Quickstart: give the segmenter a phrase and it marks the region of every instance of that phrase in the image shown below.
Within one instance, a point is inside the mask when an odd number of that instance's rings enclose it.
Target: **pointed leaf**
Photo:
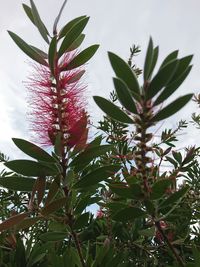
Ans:
[[[38,53],[29,45],[17,35],[14,33],[10,31],[8,31],[9,34],[13,40],[21,50],[31,58],[37,62],[45,66],[48,66],[48,64],[42,56]]]
[[[116,92],[119,100],[123,107],[124,107],[129,111],[133,113],[137,114],[137,111],[135,103],[129,90],[127,86],[122,80],[118,78],[115,78],[113,79],[114,83]]]
[[[18,148],[26,154],[31,157],[36,159],[40,161],[52,162],[55,163],[55,162],[54,158],[49,155],[46,151],[34,144],[30,142],[23,139],[16,138],[12,138],[13,141]]]
[[[53,201],[57,194],[60,188],[60,177],[56,177],[52,183],[51,184],[49,188],[49,190],[46,200],[45,204],[46,206],[51,202]]]
[[[152,121],[159,121],[167,118],[173,115],[177,112],[188,103],[191,99],[193,95],[194,94],[189,94],[184,96],[183,96],[177,99],[168,105],[156,114],[152,119]]]
[[[34,50],[39,54],[40,54],[41,57],[45,59],[48,59],[48,54],[36,47],[32,45],[29,46]]]
[[[150,198],[153,200],[161,198],[165,193],[167,189],[172,184],[172,180],[170,179],[163,179],[159,180],[153,184],[152,191]]]
[[[41,214],[44,216],[48,216],[48,215],[57,211],[65,205],[67,200],[65,196],[64,198],[61,198],[54,201],[47,205],[42,209]]]
[[[68,65],[61,70],[62,71],[72,70],[73,69],[83,65],[84,64],[91,59],[96,52],[99,47],[99,45],[93,45],[89,47],[84,50],[80,53],[74,58],[72,60]]]
[[[108,55],[112,66],[115,73],[117,77],[123,80],[131,91],[135,99],[138,100],[140,99],[140,87],[136,76],[134,72],[126,62],[121,58],[115,54],[111,52],[108,52]]]
[[[113,219],[114,220],[123,222],[132,221],[136,219],[137,218],[145,217],[146,215],[146,213],[142,210],[138,208],[134,207],[129,207],[122,209],[118,212],[112,217]]]
[[[78,38],[70,45],[66,51],[67,52],[68,52],[72,51],[78,48],[82,43],[85,38],[85,34],[80,34]]]
[[[76,82],[85,74],[85,70],[82,70],[78,72],[73,75],[67,82],[69,84]]]
[[[105,154],[105,153],[109,151],[114,147],[111,145],[103,145],[101,146],[90,146],[88,147],[81,153],[75,158],[74,158],[70,164],[70,166],[74,166],[76,167],[76,171],[79,171],[89,164],[95,158]]]
[[[154,105],[155,106],[163,102],[175,92],[183,82],[186,78],[190,72],[192,68],[192,66],[190,66],[182,73],[183,74],[179,76],[178,79],[171,83],[167,86],[164,89],[158,97],[155,102]]]
[[[16,227],[17,230],[21,230],[26,229],[32,226],[38,222],[38,221],[42,219],[41,217],[33,217],[31,218],[26,218],[22,221],[17,224]]]
[[[159,49],[158,45],[157,47],[154,48],[153,53],[153,57],[151,67],[149,74],[149,78],[150,78],[153,72],[158,59]]]
[[[87,224],[88,224],[89,218],[90,213],[88,212],[85,213],[80,215],[75,221],[73,227],[73,229],[78,230],[82,228]]]
[[[88,17],[85,15],[83,16],[81,16],[74,19],[67,23],[61,30],[59,34],[59,39],[65,36],[71,29],[75,24],[84,18]]]
[[[7,162],[4,165],[13,171],[17,173],[19,173],[25,176],[41,176],[46,177],[44,176],[54,175],[58,173],[58,171],[54,164],[51,164],[51,166],[47,166],[40,162],[37,162],[29,160],[15,160]]]
[[[153,58],[154,54],[153,43],[151,36],[149,42],[148,46],[145,60],[144,69],[144,74],[143,72],[144,77],[144,81],[147,81],[149,79],[151,70],[152,68]]]
[[[8,177],[0,177],[0,186],[1,186],[8,189],[9,190],[24,192],[28,192],[32,191],[34,184],[36,180],[36,179],[31,178],[27,177],[10,176]]]
[[[119,165],[110,165],[106,166],[100,167],[82,177],[74,186],[74,188],[81,188],[88,187],[93,185],[97,185],[100,182],[107,179],[109,177],[113,175],[117,172],[119,171],[120,167]]]
[[[80,35],[84,29],[88,22],[89,18],[90,17],[84,17],[84,18],[76,23],[66,34],[59,50],[58,55],[60,57],[64,54],[73,43]]]
[[[63,240],[66,238],[67,238],[68,234],[67,232],[49,232],[42,234],[39,236],[39,240],[40,239],[45,242],[55,241],[53,242],[55,242]]]
[[[27,5],[26,4],[22,4],[23,7],[25,12],[26,13],[28,17],[35,26],[35,23],[31,8]]]
[[[178,66],[178,60],[175,60],[170,62],[158,71],[158,72],[154,77],[150,83],[146,94],[146,100],[151,99],[165,86],[166,86],[171,79],[174,74],[176,69]]]
[[[35,5],[33,0],[30,0],[31,5],[31,9],[35,24],[44,40],[49,44],[49,40],[47,35],[49,35],[45,26],[40,17],[37,9]]]
[[[178,53],[180,51],[176,50],[172,52],[163,60],[163,61],[160,67],[160,70],[162,68],[171,61],[177,59]]]
[[[57,26],[63,11],[67,2],[67,0],[65,0],[63,3],[63,4],[60,10],[58,15],[55,20],[53,27],[53,33],[56,34],[57,34]]]
[[[25,218],[29,216],[29,214],[31,213],[28,212],[24,213],[18,214],[9,218],[1,223],[0,224],[0,232],[7,230],[12,227],[24,220]]]
[[[93,96],[94,100],[101,110],[107,114],[107,115],[113,119],[123,123],[129,124],[133,124],[134,123],[132,119],[124,112],[118,107],[114,104],[108,100],[102,97],[97,96]]]

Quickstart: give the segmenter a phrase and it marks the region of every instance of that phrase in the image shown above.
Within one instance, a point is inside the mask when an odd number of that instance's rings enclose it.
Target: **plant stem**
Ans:
[[[73,229],[71,229],[71,233],[73,237],[77,250],[80,260],[81,261],[82,267],[87,267],[85,262],[83,256],[81,249],[80,242],[76,233],[76,232],[73,231]]]
[[[170,242],[168,238],[164,232],[161,226],[159,221],[158,221],[156,222],[155,223],[156,227],[160,234],[162,235],[163,239],[166,243],[172,252],[177,262],[181,267],[185,267],[185,264],[182,258],[181,257],[177,252],[171,242]]]

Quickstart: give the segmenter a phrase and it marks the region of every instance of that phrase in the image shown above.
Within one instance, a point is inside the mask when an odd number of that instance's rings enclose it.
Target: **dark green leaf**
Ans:
[[[134,123],[132,119],[124,112],[118,107],[114,104],[108,100],[102,97],[98,96],[93,96],[94,100],[101,110],[107,114],[107,115],[113,119],[123,123],[129,124],[133,124]]]
[[[167,86],[164,89],[158,97],[154,103],[154,107],[155,106],[163,102],[170,96],[174,93],[183,82],[186,78],[190,72],[192,68],[192,66],[190,66],[182,73],[183,74],[179,76],[178,79],[171,83]]]
[[[89,18],[90,17],[84,17],[84,18],[78,21],[66,34],[59,50],[58,55],[60,57],[64,54],[73,43],[80,35],[84,29],[88,22]]]
[[[82,43],[85,38],[85,34],[80,34],[78,38],[72,43],[66,51],[67,52],[73,51],[74,50],[78,48]]]
[[[0,177],[0,186],[1,186],[10,190],[17,191],[25,192],[29,192],[32,191],[34,184],[36,180],[37,179],[29,178],[14,176],[10,176],[8,177]]]
[[[131,188],[127,187],[124,183],[116,183],[112,184],[109,184],[109,186],[112,192],[116,194],[121,197],[126,198],[132,199],[133,197],[133,195],[131,191]]]
[[[144,77],[144,81],[148,80],[151,74],[153,59],[154,55],[153,42],[151,36],[149,42],[148,46],[145,60],[144,69],[143,75]]]
[[[49,216],[48,215],[57,211],[65,205],[67,201],[66,197],[64,197],[59,199],[58,199],[54,201],[47,205],[44,205],[46,206],[42,209],[41,214],[45,216]]]
[[[116,213],[113,217],[114,220],[123,222],[132,221],[136,219],[136,218],[145,217],[145,215],[146,215],[144,211],[138,208],[134,207],[128,207],[126,208],[125,208]]]
[[[150,83],[147,89],[146,95],[146,99],[152,99],[162,88],[166,86],[171,79],[175,72],[177,67],[178,67],[178,60],[175,60],[170,62],[158,71],[158,72],[154,77]]]
[[[74,19],[67,23],[61,30],[59,34],[59,39],[65,36],[71,29],[75,24],[84,18],[86,18],[85,14],[84,16],[81,16]]]
[[[16,225],[16,228],[17,230],[26,229],[32,226],[40,220],[43,218],[39,217],[33,217],[31,218],[26,218],[22,221]]]
[[[57,38],[58,37],[54,36],[51,41],[49,46],[49,50],[48,55],[49,64],[51,71],[51,72],[54,77],[54,67],[56,66],[54,66],[56,55],[57,42]]]
[[[45,66],[48,66],[48,64],[42,56],[38,53],[29,45],[17,35],[14,33],[10,31],[8,31],[9,34],[13,40],[21,50],[31,58],[37,62]]]
[[[90,146],[90,145],[74,159],[72,161],[70,164],[70,166],[76,166],[76,170],[78,171],[82,169],[91,162],[95,158],[105,154],[105,153],[109,151],[114,147],[110,145],[94,146]]]
[[[78,230],[82,228],[87,224],[88,224],[89,216],[89,212],[87,212],[85,213],[80,215],[75,221],[74,226],[73,224],[73,229]]]
[[[129,111],[133,113],[137,114],[137,111],[135,103],[129,90],[127,86],[122,80],[118,78],[114,78],[113,80],[114,82],[115,88],[118,98],[120,102],[123,106],[124,107]]]
[[[160,70],[162,68],[171,61],[177,59],[178,53],[180,51],[176,50],[172,52],[165,58],[160,67]]]
[[[119,171],[120,167],[119,165],[110,165],[106,166],[100,167],[82,177],[74,186],[74,188],[82,188],[87,187],[98,184],[100,182],[107,179],[108,177],[112,176],[117,172]]]
[[[33,158],[34,158],[40,161],[52,162],[56,163],[55,162],[54,158],[50,156],[47,152],[36,145],[28,141],[22,139],[16,138],[12,138],[13,141],[18,148],[26,154]]]
[[[117,77],[123,80],[131,91],[135,99],[138,100],[140,99],[140,87],[136,76],[134,72],[126,62],[121,58],[115,54],[111,52],[108,52],[108,55],[112,66],[115,73]]]
[[[31,5],[31,9],[34,20],[34,22],[40,33],[44,40],[49,44],[49,40],[47,35],[49,35],[47,30],[39,15],[38,11],[35,5],[33,0],[30,0]]]
[[[46,232],[48,233],[41,234],[39,237],[41,240],[46,242],[53,241],[55,242],[60,241],[66,238],[67,238],[68,234],[67,232]]]
[[[159,180],[153,184],[151,196],[150,196],[153,200],[161,198],[165,193],[167,189],[172,184],[172,180],[170,179],[163,179]]]
[[[35,26],[35,23],[31,8],[27,5],[26,4],[22,4],[23,7],[25,12],[26,13],[28,17]]]
[[[69,79],[67,83],[70,84],[76,82],[84,75],[85,71],[86,70],[82,70],[76,73]]]
[[[173,115],[177,112],[188,103],[191,99],[193,95],[194,94],[190,94],[180,97],[168,105],[156,114],[152,119],[152,121],[159,121],[167,118]]]
[[[43,177],[51,175],[54,175],[58,173],[58,171],[54,164],[47,166],[40,162],[37,162],[29,160],[15,160],[7,162],[4,165],[13,171],[17,173],[19,173],[25,176],[32,176]]]
[[[175,203],[186,195],[190,188],[189,186],[186,186],[182,188],[171,195],[165,200],[161,203],[160,207],[161,209],[170,205],[174,205]]]
[[[27,213],[22,213],[15,215],[0,223],[0,232],[4,231],[14,226],[22,221],[27,217],[28,217],[29,213],[30,212],[25,212]]]
[[[76,68],[83,65],[84,64],[91,59],[96,52],[99,47],[99,45],[92,45],[81,52],[74,58],[72,60],[66,67],[62,69],[62,71],[69,70]]]
[[[154,48],[153,53],[153,58],[150,71],[149,74],[150,75],[149,78],[150,78],[153,72],[158,59],[159,49],[158,45],[157,47]]]
[[[32,45],[29,46],[34,50],[39,54],[41,54],[39,55],[45,59],[48,59],[48,54],[36,47]]]

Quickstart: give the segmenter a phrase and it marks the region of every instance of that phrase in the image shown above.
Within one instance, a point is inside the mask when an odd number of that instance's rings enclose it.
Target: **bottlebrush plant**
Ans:
[[[178,51],[174,51],[165,58],[157,72],[154,71],[157,62],[159,49],[153,46],[153,42],[150,38],[143,70],[134,65],[134,56],[141,51],[136,45],[131,48],[128,63],[112,52],[108,53],[110,62],[116,76],[113,80],[115,89],[108,100],[98,96],[94,96],[95,103],[105,112],[104,118],[98,123],[98,137],[88,140],[88,128],[89,117],[85,95],[86,83],[81,81],[85,71],[85,63],[97,52],[98,44],[82,50],[80,46],[84,38],[83,31],[89,19],[87,16],[80,16],[67,23],[60,31],[57,27],[58,22],[67,1],[64,2],[53,26],[53,33],[50,34],[40,17],[34,2],[30,0],[30,6],[23,4],[23,8],[31,22],[35,25],[48,47],[47,52],[28,44],[13,32],[8,31],[12,39],[33,61],[33,72],[26,84],[30,95],[29,99],[32,110],[29,117],[36,144],[19,138],[12,139],[19,149],[32,159],[11,160],[0,152],[0,161],[8,168],[0,173],[0,205],[1,209],[0,238],[0,267],[45,267],[49,266],[92,267],[125,267],[144,266],[173,267],[177,266],[196,267],[200,265],[199,204],[199,147],[186,147],[183,151],[179,151],[176,144],[178,131],[186,128],[188,123],[182,120],[177,124],[177,129],[163,129],[159,140],[154,140],[154,130],[159,122],[170,117],[183,108],[191,99],[193,95],[189,94],[180,97],[166,105],[165,101],[180,87],[190,72],[192,56],[178,58]],[[92,203],[98,205],[94,215],[91,208]],[[138,77],[143,73],[143,85],[139,84]],[[163,164],[171,165],[163,172]],[[47,153],[46,148],[51,149],[52,153]],[[193,116],[196,124],[198,115]]]

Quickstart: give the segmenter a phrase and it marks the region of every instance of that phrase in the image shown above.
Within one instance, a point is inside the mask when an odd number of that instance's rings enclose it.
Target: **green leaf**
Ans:
[[[165,193],[168,187],[172,184],[172,180],[170,179],[162,179],[157,181],[153,184],[152,191],[150,198],[154,200],[157,199],[161,198]]]
[[[49,188],[48,194],[47,196],[45,205],[47,205],[54,200],[54,199],[58,192],[60,188],[60,178],[58,175],[58,178],[57,176],[51,184]]]
[[[42,210],[41,213],[44,216],[48,216],[48,215],[57,211],[65,205],[67,201],[67,198],[65,197],[58,199],[45,206]]]
[[[78,38],[70,45],[66,51],[67,52],[68,52],[72,51],[78,48],[82,43],[85,38],[85,34],[80,34]]]
[[[29,160],[15,160],[11,161],[4,163],[4,165],[13,171],[17,173],[21,174],[25,176],[36,176],[43,177],[57,174],[58,172],[58,171],[54,164],[50,164],[52,165],[50,166],[43,165],[45,164],[41,162],[37,162]]]
[[[113,184],[109,184],[109,187],[113,193],[114,193],[121,197],[126,198],[132,199],[133,197],[133,195],[131,191],[131,188],[127,187],[126,184],[122,183],[115,183]]]
[[[56,52],[57,44],[57,38],[58,37],[54,36],[51,41],[50,43],[48,55],[49,64],[51,71],[51,72],[54,77],[54,67],[56,66],[54,66],[57,50]]]
[[[10,31],[8,31],[9,34],[13,40],[21,50],[31,58],[37,62],[45,66],[48,66],[48,64],[42,56],[34,49],[23,40],[17,35],[14,33]]]
[[[171,195],[165,200],[161,203],[159,208],[161,208],[161,209],[166,207],[170,205],[174,205],[175,203],[186,195],[190,188],[189,186],[186,186],[182,188]]]
[[[137,111],[135,103],[129,90],[127,86],[122,80],[118,78],[114,78],[113,80],[114,82],[115,88],[118,98],[120,102],[123,106],[124,107],[129,111],[133,113],[137,114]]]
[[[152,121],[159,121],[167,118],[173,115],[177,112],[188,103],[191,99],[193,95],[194,94],[187,94],[187,95],[180,97],[168,105],[156,114],[152,119]]]
[[[151,74],[153,59],[154,55],[153,42],[151,36],[149,42],[148,46],[145,60],[144,69],[143,75],[144,77],[144,81],[147,81],[149,78]]]
[[[149,78],[150,78],[153,72],[158,59],[159,49],[158,45],[157,47],[154,48],[153,53],[153,57],[151,67],[149,74],[150,75]]]
[[[175,72],[177,67],[178,67],[178,60],[175,60],[170,62],[158,71],[158,72],[154,77],[150,83],[147,89],[146,96],[146,100],[151,99],[165,86],[166,86],[171,79]]]
[[[9,176],[7,177],[0,177],[0,186],[1,186],[8,189],[9,190],[24,192],[28,192],[32,191],[34,184],[36,180],[37,179],[29,178],[14,176]]]
[[[63,240],[66,238],[67,238],[68,234],[67,232],[49,232],[42,234],[39,236],[39,240],[40,238],[41,240],[46,242],[53,241],[55,242]]]
[[[23,7],[26,14],[33,24],[35,25],[35,23],[31,8],[27,5],[26,4],[22,4]]]
[[[59,34],[59,39],[60,39],[66,35],[71,29],[75,24],[84,18],[88,17],[84,15],[85,16],[81,16],[74,19],[67,23],[61,30]]]
[[[122,209],[113,216],[113,220],[124,222],[136,220],[134,219],[144,217],[146,216],[146,213],[142,210],[138,208],[134,207],[129,207]]]
[[[101,110],[107,114],[107,115],[113,119],[123,123],[129,124],[133,124],[134,123],[132,119],[124,112],[118,107],[114,104],[108,100],[102,97],[98,96],[93,96],[94,100]]]
[[[74,158],[70,164],[70,166],[76,166],[76,171],[79,171],[89,164],[95,158],[105,154],[105,153],[109,151],[114,147],[111,145],[94,146],[90,146],[90,144],[88,147],[75,158]]]
[[[160,69],[164,67],[166,65],[171,61],[177,59],[178,53],[180,51],[176,50],[172,52],[165,58],[160,67]]]
[[[59,13],[54,22],[53,29],[53,33],[56,34],[57,34],[57,26],[63,11],[65,6],[67,2],[67,0],[65,0],[63,3],[63,4],[59,12]]]
[[[91,59],[96,52],[99,47],[99,45],[92,45],[81,52],[74,58],[72,60],[67,66],[62,69],[62,71],[72,70],[73,69],[83,65],[84,64]]]
[[[39,55],[45,59],[48,59],[48,54],[43,51],[40,49],[32,45],[29,46],[34,50],[39,54],[41,54]]]
[[[140,99],[140,87],[136,76],[134,72],[126,62],[121,58],[115,54],[111,52],[108,52],[108,57],[109,55],[110,62],[117,77],[124,81],[125,83],[131,91],[135,99],[138,100]]]
[[[24,213],[22,213],[15,215],[0,223],[0,232],[4,231],[14,226],[24,220],[30,213],[28,212]]]
[[[71,84],[78,81],[84,74],[85,72],[85,70],[82,70],[78,72],[73,75],[67,82],[69,84]]]
[[[26,229],[32,226],[38,222],[38,221],[42,219],[41,217],[34,217],[30,218],[26,218],[22,221],[16,225],[16,229],[19,230]]]
[[[82,188],[87,187],[98,184],[100,182],[107,179],[109,177],[113,175],[117,172],[119,171],[120,167],[119,165],[110,165],[106,166],[100,167],[82,177],[74,186],[74,188]]]
[[[47,152],[36,145],[30,142],[23,139],[16,138],[12,138],[13,141],[18,148],[26,154],[31,157],[36,159],[40,161],[52,162],[55,163],[55,162],[54,158],[50,156]]]
[[[40,33],[44,40],[49,44],[49,40],[47,35],[49,35],[49,34],[45,26],[40,17],[37,9],[35,5],[33,0],[30,0],[31,5],[31,9],[34,20],[34,22]]]
[[[82,228],[86,225],[88,224],[89,216],[90,213],[88,212],[85,213],[80,215],[75,221],[74,226],[73,224],[73,229],[78,230]]]
[[[88,22],[89,18],[90,17],[84,17],[84,18],[80,20],[67,32],[61,45],[59,50],[58,55],[60,57],[64,54],[73,43],[80,35],[84,29]]]
[[[155,106],[163,102],[170,96],[174,93],[183,82],[186,78],[190,72],[192,68],[192,66],[190,66],[182,73],[183,74],[179,76],[178,79],[171,83],[167,86],[164,89],[158,97],[154,103],[154,107]]]

